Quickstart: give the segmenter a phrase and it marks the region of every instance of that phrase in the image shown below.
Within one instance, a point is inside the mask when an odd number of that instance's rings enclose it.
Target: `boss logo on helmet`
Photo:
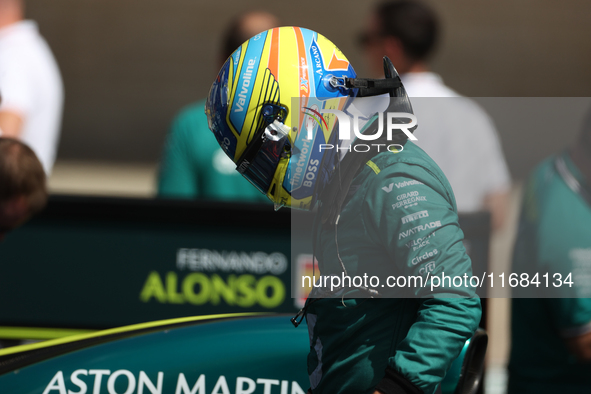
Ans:
[[[311,149],[311,140],[304,139],[298,159],[292,166],[295,164],[294,169],[293,179],[291,181],[292,187],[298,188],[302,183],[302,177],[305,170],[306,166],[309,162]]]
[[[308,179],[303,182],[304,187],[312,187],[314,179],[315,179],[317,170],[318,170],[319,160],[312,160],[311,159],[309,167],[308,165],[308,171],[306,174],[306,179]]]

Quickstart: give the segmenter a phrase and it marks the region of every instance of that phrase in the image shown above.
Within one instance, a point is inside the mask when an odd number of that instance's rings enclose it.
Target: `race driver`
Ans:
[[[225,63],[213,84],[205,108],[210,128],[224,151],[237,164],[237,170],[272,201],[277,209],[283,206],[310,211],[318,202],[317,220],[313,230],[314,248],[322,276],[376,276],[381,283],[373,288],[349,285],[335,289],[315,288],[309,298],[304,312],[310,335],[308,369],[311,393],[434,393],[450,365],[477,327],[481,313],[479,300],[469,286],[448,283],[433,289],[428,285],[433,276],[471,276],[471,263],[462,244],[463,234],[459,227],[455,201],[451,187],[441,171],[425,152],[409,141],[415,120],[410,103],[394,67],[385,59],[385,79],[373,80],[358,78],[345,56],[333,43],[318,33],[300,27],[282,27],[258,34],[238,48]],[[385,111],[398,113],[397,126],[384,133],[384,118],[363,110],[365,124],[355,140],[344,140],[336,120],[337,112],[359,113],[363,98],[372,98],[385,93],[390,95]],[[422,284],[394,287],[387,286],[387,278],[419,278]]]

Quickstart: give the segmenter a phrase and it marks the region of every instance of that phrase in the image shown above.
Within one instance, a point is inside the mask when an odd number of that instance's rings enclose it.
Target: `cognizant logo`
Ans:
[[[386,132],[387,141],[392,141],[395,130],[398,130],[404,133],[408,139],[414,141],[419,140],[409,131],[417,125],[417,119],[414,114],[403,112],[378,112],[378,126],[377,131],[373,134],[362,134],[359,126],[361,114],[353,114],[351,115],[340,110],[332,109],[318,109],[315,105],[316,109],[312,108],[304,107],[308,112],[304,112],[304,115],[308,115],[314,121],[306,123],[307,135],[307,140],[313,140],[313,136],[314,122],[322,129],[323,125],[327,131],[328,126],[322,114],[327,113],[336,115],[339,122],[338,138],[341,140],[351,140],[351,128],[353,131],[355,138],[365,141],[374,141],[382,137],[383,133]],[[352,149],[358,152],[366,152],[370,150],[372,146],[376,146],[379,152],[381,147],[385,147],[385,149],[397,153],[403,150],[403,144],[356,144]],[[341,150],[347,149],[351,152],[351,145],[346,148],[333,145],[334,144],[319,144],[319,151],[334,149]],[[384,118],[386,124],[384,127]]]

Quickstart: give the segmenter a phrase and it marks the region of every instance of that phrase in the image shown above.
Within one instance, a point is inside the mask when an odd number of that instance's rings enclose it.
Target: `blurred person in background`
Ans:
[[[163,197],[234,201],[267,202],[266,198],[249,184],[236,170],[236,166],[219,147],[208,126],[207,118],[204,111],[205,98],[183,109],[173,120],[161,160],[158,184],[158,196]],[[217,65],[221,67],[234,50],[251,37],[263,31],[279,26],[279,21],[277,17],[266,12],[254,11],[236,17],[226,30]]]
[[[0,95],[3,99],[0,103],[0,135],[21,140],[30,146],[36,153],[44,168],[46,174],[50,175],[54,162],[59,139],[63,102],[63,85],[57,64],[47,43],[39,33],[35,22],[24,19],[24,4],[22,0],[0,0]]]
[[[360,38],[373,74],[381,75],[382,59],[384,55],[389,57],[400,74],[409,96],[419,98],[413,101],[413,108],[419,120],[416,144],[427,152],[442,169],[452,186],[460,214],[485,210],[490,210],[493,229],[501,228],[506,215],[511,180],[497,133],[490,118],[476,103],[466,98],[458,99],[460,95],[444,84],[440,76],[430,71],[427,63],[434,50],[439,34],[439,22],[437,16],[431,8],[419,1],[402,0],[383,2],[374,9],[366,27]],[[439,99],[423,99],[428,97],[435,97]],[[443,97],[457,99],[441,99]]]
[[[512,319],[511,350],[509,366],[509,394],[546,393],[591,393],[591,387],[591,113],[589,113],[582,131],[574,145],[568,150],[545,160],[535,169],[528,182],[524,196],[517,239],[514,252],[513,273],[519,274],[527,272],[532,281],[537,272],[540,285],[529,285],[540,292],[521,295],[535,298],[512,298]]]
[[[47,199],[46,182],[46,176],[41,163],[31,148],[16,139],[0,137],[0,242],[8,232],[22,224],[29,218],[44,207]]]
[[[45,206],[47,200],[46,181],[46,175],[41,163],[31,148],[16,139],[0,137],[0,244],[8,232],[21,225]],[[20,345],[23,341],[8,339],[0,339],[0,348]]]

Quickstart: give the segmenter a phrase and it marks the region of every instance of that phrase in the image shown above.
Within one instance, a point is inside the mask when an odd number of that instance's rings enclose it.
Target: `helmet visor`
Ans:
[[[237,170],[251,183],[264,194],[268,194],[276,172],[279,162],[282,158],[286,157],[291,148],[288,136],[288,127],[276,120],[264,128],[262,131],[257,134],[240,159],[237,165]]]

